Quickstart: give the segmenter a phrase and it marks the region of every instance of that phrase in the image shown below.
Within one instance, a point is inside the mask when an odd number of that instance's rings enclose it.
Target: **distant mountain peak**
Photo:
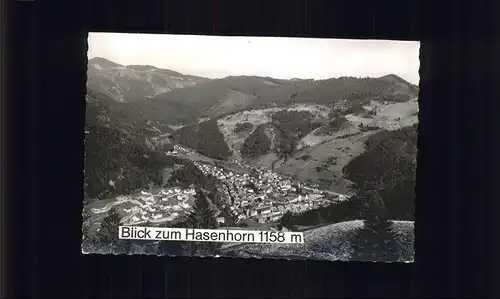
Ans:
[[[411,83],[397,75],[393,74],[389,74],[378,78],[384,80],[396,83],[396,84],[400,84],[407,85],[410,90],[415,93],[418,93],[419,89],[419,86]]]
[[[123,65],[118,64],[105,58],[99,57],[94,57],[87,62],[90,64],[96,64],[103,68],[118,67],[122,67]]]
[[[173,90],[193,86],[197,84],[209,80],[204,78],[186,75],[166,69],[160,69],[154,66],[148,65],[121,65],[102,57],[96,57],[88,60],[88,68],[87,87],[103,93],[116,101],[121,103],[148,100],[160,94],[169,92]]]
[[[399,76],[395,74],[390,74],[383,76],[378,78],[378,79],[394,81],[401,83],[407,84],[412,86],[415,85],[411,83]]]

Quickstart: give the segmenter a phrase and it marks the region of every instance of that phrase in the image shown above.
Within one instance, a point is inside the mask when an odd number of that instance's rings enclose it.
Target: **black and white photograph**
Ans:
[[[417,164],[419,69],[419,41],[189,35],[126,33],[90,33],[88,39],[84,188],[82,219],[82,252],[86,254],[139,254],[169,256],[383,262],[414,262],[415,175]]]

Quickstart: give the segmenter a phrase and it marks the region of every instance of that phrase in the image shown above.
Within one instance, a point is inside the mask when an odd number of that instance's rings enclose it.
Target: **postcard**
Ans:
[[[270,37],[103,33],[89,33],[85,138],[85,174],[82,219],[82,252],[86,254],[139,254],[179,256],[391,262],[412,262],[414,258],[414,217],[418,127],[419,41],[325,39]]]

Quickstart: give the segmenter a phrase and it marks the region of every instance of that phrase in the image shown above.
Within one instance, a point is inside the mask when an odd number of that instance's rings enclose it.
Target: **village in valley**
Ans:
[[[302,183],[293,181],[270,170],[264,170],[252,167],[240,162],[233,162],[239,166],[253,171],[253,175],[235,173],[213,165],[197,162],[194,164],[199,167],[205,175],[212,175],[221,181],[224,184],[223,191],[227,198],[230,198],[230,209],[233,214],[240,221],[246,219],[251,219],[261,223],[265,223],[278,221],[287,211],[294,213],[299,213],[331,204],[332,200],[342,200],[346,197],[336,193],[334,198],[332,193],[319,190],[312,187],[307,187]]]
[[[224,196],[225,204],[221,208],[228,206],[231,213],[237,224],[248,218],[260,224],[277,222],[286,212],[299,213],[329,205],[334,201],[346,201],[348,196],[328,191],[320,190],[314,185],[308,185],[276,173],[271,170],[254,167],[240,161],[232,161],[228,163],[236,168],[246,170],[241,172],[214,165],[210,162],[195,160],[194,165],[200,169],[203,174],[207,176],[211,175],[221,181],[220,190]],[[120,213],[122,225],[139,225],[147,223],[152,225],[164,223],[174,223],[179,219],[183,218],[193,211],[194,197],[196,193],[195,188],[163,187],[140,191],[134,194],[118,197],[104,206],[90,209],[91,213],[104,215],[113,207]],[[173,150],[166,153],[172,156],[181,156],[196,153],[179,145],[175,145]],[[227,220],[218,212],[216,220],[223,225]]]

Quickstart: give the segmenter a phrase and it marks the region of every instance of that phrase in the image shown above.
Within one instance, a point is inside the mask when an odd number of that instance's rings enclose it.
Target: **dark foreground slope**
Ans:
[[[221,256],[251,258],[305,259],[329,260],[333,261],[337,260],[346,261],[353,260],[352,256],[372,255],[372,251],[385,251],[384,242],[380,242],[371,248],[364,248],[362,252],[354,252],[353,243],[355,242],[359,232],[363,229],[363,221],[348,221],[329,225],[304,232],[305,244],[248,244],[223,247],[220,251]],[[392,261],[405,261],[403,262],[413,261],[414,249],[413,245],[414,241],[413,222],[395,221],[392,226],[392,230],[396,236],[397,248],[390,248],[398,253],[398,258]]]

